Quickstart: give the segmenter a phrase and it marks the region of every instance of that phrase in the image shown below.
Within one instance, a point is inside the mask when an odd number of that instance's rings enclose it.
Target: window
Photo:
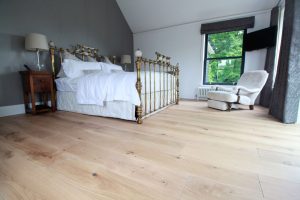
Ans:
[[[216,84],[229,85],[234,85],[238,80],[243,72],[244,68],[244,61],[245,53],[243,47],[244,36],[247,30],[240,30],[238,31],[233,31],[217,33],[210,34],[206,34],[205,47],[204,73],[203,81],[205,85],[212,85]]]

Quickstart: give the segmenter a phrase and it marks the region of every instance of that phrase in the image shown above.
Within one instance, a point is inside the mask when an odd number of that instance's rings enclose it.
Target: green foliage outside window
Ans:
[[[213,34],[209,34],[207,37],[208,41],[207,46],[206,71],[206,83],[211,84],[235,84],[240,77],[242,68],[243,58],[243,39],[244,31],[233,31],[227,32]]]

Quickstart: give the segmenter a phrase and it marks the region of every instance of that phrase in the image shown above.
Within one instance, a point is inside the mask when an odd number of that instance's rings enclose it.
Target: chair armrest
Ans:
[[[236,91],[232,88],[227,88],[220,86],[216,86],[216,91],[220,90],[223,91],[231,92],[235,92]]]
[[[241,90],[242,91],[249,93],[255,93],[260,91],[260,89],[258,88],[250,89],[242,86],[238,86],[236,87],[238,91],[238,94]]]

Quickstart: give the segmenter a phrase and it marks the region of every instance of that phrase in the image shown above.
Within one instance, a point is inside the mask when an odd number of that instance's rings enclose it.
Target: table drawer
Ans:
[[[39,77],[33,77],[34,92],[50,92],[51,90],[51,78]]]

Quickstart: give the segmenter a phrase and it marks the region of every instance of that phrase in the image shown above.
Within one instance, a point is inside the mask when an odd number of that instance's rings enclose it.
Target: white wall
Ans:
[[[227,17],[229,18],[215,19],[190,23],[151,31],[134,34],[134,49],[141,49],[143,53],[143,57],[150,58],[154,58],[155,51],[171,56],[171,63],[176,65],[177,61],[180,65],[180,98],[192,99],[195,98],[196,88],[202,83],[203,73],[203,67],[204,37],[200,33],[201,24],[213,21],[217,21],[247,16],[255,16],[255,28],[247,30],[250,32],[268,27],[270,23],[270,10],[261,12],[249,13],[245,15],[233,16]],[[266,54],[266,50],[260,50],[246,53],[245,70],[246,71],[264,68]]]
[[[298,115],[297,124],[300,124],[300,100],[299,102]]]

